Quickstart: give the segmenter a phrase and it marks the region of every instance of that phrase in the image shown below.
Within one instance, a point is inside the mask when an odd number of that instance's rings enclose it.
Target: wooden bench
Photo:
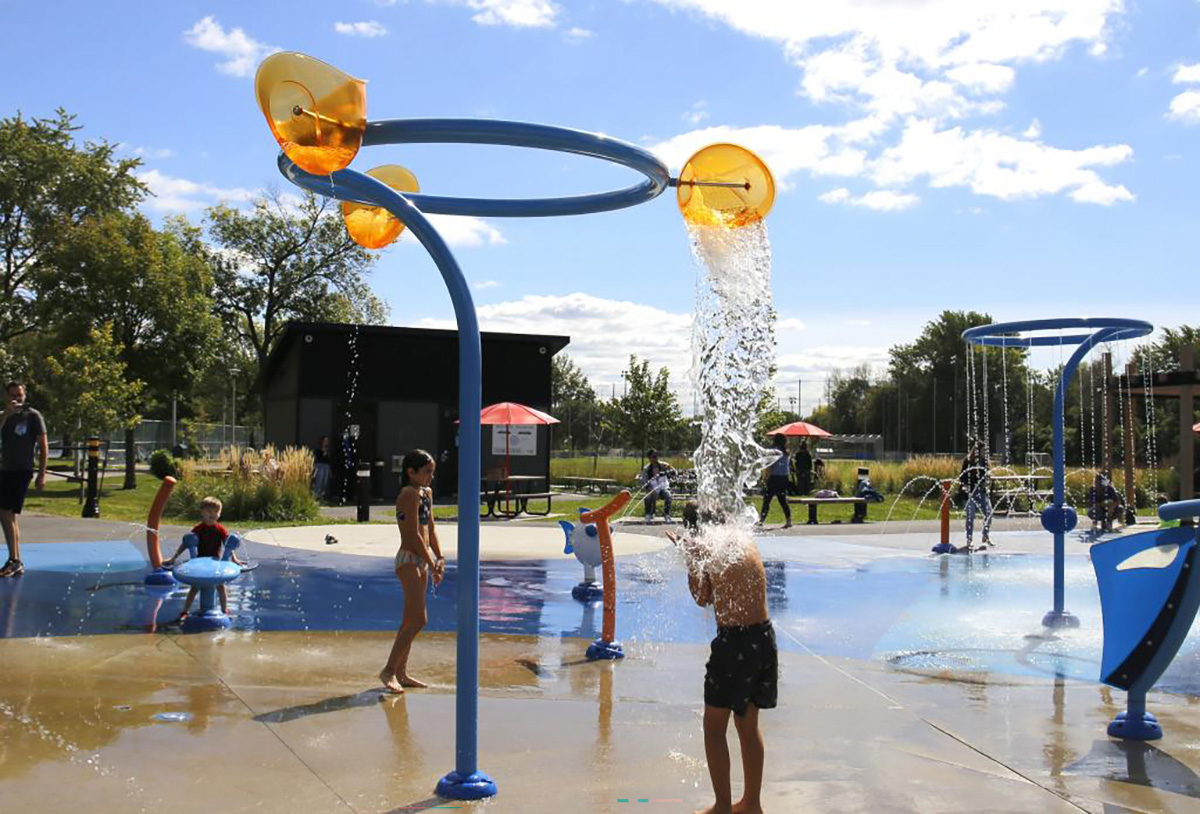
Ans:
[[[862,497],[846,497],[826,498],[804,497],[789,497],[788,501],[790,505],[808,505],[808,524],[813,525],[818,524],[818,509],[819,505],[842,504],[853,504],[854,510],[851,523],[864,523],[867,518],[867,499]]]

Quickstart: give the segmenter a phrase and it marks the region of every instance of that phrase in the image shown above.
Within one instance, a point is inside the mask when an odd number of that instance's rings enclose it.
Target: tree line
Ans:
[[[104,140],[81,140],[75,117],[60,108],[52,117],[28,118],[19,113],[0,120],[0,368],[5,378],[27,381],[33,402],[46,414],[54,436],[68,442],[125,429],[127,450],[133,448],[133,429],[144,417],[169,418],[173,398],[184,421],[217,422],[232,408],[232,380],[236,380],[236,414],[250,424],[261,423],[262,405],[252,385],[288,320],[383,324],[389,312],[367,283],[375,258],[348,238],[334,203],[309,194],[298,198],[265,191],[242,210],[223,204],[207,208],[197,224],[177,215],[156,226],[137,209],[152,193],[138,177],[139,159],[120,156],[116,146]],[[127,456],[126,485],[133,488],[133,456]]]
[[[1051,451],[1053,398],[1062,367],[1040,370],[1031,367],[1026,349],[967,347],[961,336],[967,328],[994,323],[990,314],[948,309],[926,324],[915,340],[891,347],[883,370],[864,365],[831,372],[822,404],[804,415],[778,408],[776,398],[764,394],[758,419],[759,434],[791,421],[806,420],[836,435],[876,434],[882,436],[885,450],[902,454],[963,454],[969,444],[982,439],[997,461],[1019,466]],[[684,416],[670,390],[669,371],[664,367],[652,376],[648,362],[633,356],[623,375],[628,387],[620,398],[603,401],[568,355],[562,353],[554,359],[552,391],[554,415],[564,423],[555,428],[555,448],[589,451],[606,448],[644,450],[649,446],[688,451],[699,445],[699,429],[695,418]],[[1152,449],[1158,462],[1179,452],[1178,399],[1155,399],[1154,403],[1120,390],[1124,385],[1106,380],[1100,348],[1079,368],[1065,398],[1064,437],[1067,460],[1097,463],[1101,460],[1104,422],[1114,426],[1112,438],[1115,460],[1121,460],[1123,411],[1131,409],[1139,461],[1145,463],[1145,450]],[[1200,358],[1200,327],[1166,328],[1157,340],[1134,349],[1128,359],[1137,370],[1170,371],[1178,368],[1181,347],[1191,344]]]

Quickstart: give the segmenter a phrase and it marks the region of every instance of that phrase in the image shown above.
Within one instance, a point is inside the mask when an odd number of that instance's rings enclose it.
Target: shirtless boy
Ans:
[[[702,534],[668,535],[682,548],[688,563],[689,590],[698,605],[714,607],[718,628],[717,636],[712,640],[704,687],[705,710],[703,724],[706,756],[716,801],[696,814],[761,814],[761,791],[765,746],[758,720],[758,710],[776,707],[778,666],[776,640],[767,610],[765,570],[757,547],[750,536],[714,535],[708,539]],[[731,711],[739,738],[744,772],[743,799],[732,803],[729,751],[726,736]],[[684,513],[685,527],[695,528],[695,507],[689,504]],[[719,539],[719,548],[711,549]]]

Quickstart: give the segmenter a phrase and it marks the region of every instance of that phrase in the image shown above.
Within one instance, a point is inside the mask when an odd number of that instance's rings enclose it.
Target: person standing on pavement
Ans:
[[[34,476],[34,448],[39,452],[36,487],[40,491],[45,483],[48,454],[48,444],[44,420],[41,414],[26,404],[26,387],[19,382],[11,381],[6,384],[4,409],[0,423],[0,520],[8,550],[8,560],[0,570],[0,577],[19,577],[25,570],[20,558],[18,517],[21,512],[30,482]]]

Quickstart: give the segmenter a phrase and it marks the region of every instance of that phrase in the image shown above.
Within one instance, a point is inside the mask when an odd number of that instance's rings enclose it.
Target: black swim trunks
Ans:
[[[752,703],[760,709],[775,708],[777,699],[778,657],[775,635],[770,620],[759,624],[743,627],[719,627],[717,636],[711,641],[711,655],[706,667],[704,694],[705,704],[712,707],[732,709],[736,715],[744,715],[748,705]]]
[[[0,469],[0,508],[20,514],[22,510],[26,495],[34,474],[33,470],[10,470]]]

